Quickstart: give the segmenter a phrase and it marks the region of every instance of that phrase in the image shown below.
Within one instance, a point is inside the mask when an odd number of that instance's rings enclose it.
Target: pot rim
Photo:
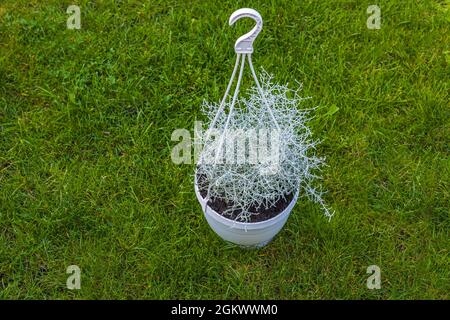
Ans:
[[[257,222],[241,222],[230,219],[220,214],[210,207],[201,195],[198,188],[197,179],[197,171],[196,169],[194,179],[194,186],[196,194],[202,199],[205,205],[209,210],[203,210],[209,212],[207,213],[213,212],[216,217],[220,220],[226,224],[231,224],[234,226],[245,228],[252,227],[265,227],[276,223],[285,215],[291,211],[298,198],[299,193],[299,189],[295,192],[294,196],[291,201],[286,208],[275,216],[269,219]]]

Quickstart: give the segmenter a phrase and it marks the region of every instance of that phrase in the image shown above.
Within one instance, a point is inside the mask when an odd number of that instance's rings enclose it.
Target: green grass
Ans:
[[[274,299],[449,299],[450,120],[449,95],[449,4],[445,1],[230,1],[224,2],[192,1],[31,1],[1,0],[0,5],[0,298],[113,299],[213,298]],[[193,191],[193,165],[176,165],[171,162],[171,132],[177,128],[192,129],[203,99],[220,100],[234,64],[234,41],[251,28],[252,22],[243,20],[229,28],[228,16],[241,6],[258,9],[264,20],[264,28],[255,43],[254,64],[274,74],[277,82],[303,82],[305,96],[312,96],[305,107],[319,106],[312,124],[315,136],[323,141],[317,153],[327,158],[323,184],[329,191],[325,199],[337,213],[330,223],[323,217],[318,207],[304,199],[298,202],[284,229],[268,247],[250,252],[222,242],[207,225]],[[82,30],[66,30],[66,7],[71,4],[81,5]],[[66,267],[75,264],[81,267],[81,290],[66,290]],[[379,4],[383,21],[380,30],[367,30],[367,5]],[[382,269],[382,289],[368,290],[366,268],[374,263]],[[248,71],[244,83],[251,83]]]

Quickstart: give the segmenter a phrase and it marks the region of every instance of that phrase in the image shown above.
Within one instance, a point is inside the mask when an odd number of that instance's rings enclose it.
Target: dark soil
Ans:
[[[270,219],[280,214],[283,210],[287,208],[293,198],[293,193],[284,196],[284,198],[282,197],[276,202],[274,206],[267,208],[262,207],[258,208],[251,206],[248,212],[255,213],[250,216],[248,221],[245,221],[250,223],[261,222]],[[224,217],[231,220],[235,220],[242,211],[243,210],[235,210],[227,214],[223,214],[225,211],[233,206],[233,202],[228,202],[222,199],[212,198],[207,203],[211,208]],[[198,189],[202,197],[205,198],[207,194],[207,187],[202,189]],[[197,176],[197,181],[202,181],[206,178],[203,176]]]

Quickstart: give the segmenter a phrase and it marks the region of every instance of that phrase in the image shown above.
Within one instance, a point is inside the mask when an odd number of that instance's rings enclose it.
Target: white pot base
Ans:
[[[224,240],[235,244],[245,248],[261,248],[268,244],[273,238],[282,228],[286,222],[298,198],[299,191],[296,192],[292,200],[286,209],[274,217],[264,221],[252,223],[238,222],[228,219],[218,213],[208,206],[206,200],[201,196],[196,180],[194,185],[197,198],[201,206],[206,219],[211,228]]]

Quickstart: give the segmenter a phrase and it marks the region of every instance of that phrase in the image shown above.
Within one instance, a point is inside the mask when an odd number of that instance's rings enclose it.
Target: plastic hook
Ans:
[[[249,32],[242,36],[238,38],[235,44],[235,52],[238,54],[249,54],[253,53],[253,43],[257,36],[260,32],[262,30],[263,22],[261,15],[255,10],[250,8],[242,8],[237,10],[230,16],[229,21],[230,26],[234,24],[238,20],[242,18],[247,17],[252,18],[256,23],[255,27]]]

